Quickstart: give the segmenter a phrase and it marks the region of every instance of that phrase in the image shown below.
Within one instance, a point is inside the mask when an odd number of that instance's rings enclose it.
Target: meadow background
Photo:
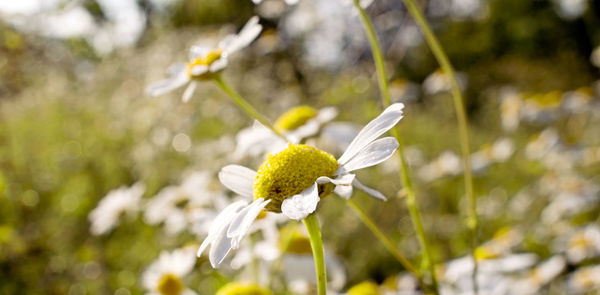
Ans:
[[[371,53],[361,23],[352,8],[332,0],[302,0],[292,7],[275,0],[256,6],[250,0],[128,1],[56,1],[0,3],[0,294],[143,294],[139,276],[163,249],[171,249],[202,240],[188,232],[168,236],[160,226],[148,225],[140,214],[122,218],[119,226],[105,236],[92,236],[87,215],[110,190],[140,181],[146,185],[145,198],[150,198],[167,185],[178,184],[191,171],[207,171],[213,175],[225,164],[236,163],[257,167],[257,161],[231,161],[237,132],[253,123],[211,83],[202,83],[188,104],[180,101],[181,90],[153,99],[144,93],[145,86],[164,77],[165,69],[173,62],[186,60],[189,46],[201,40],[216,40],[226,32],[235,32],[253,15],[260,15],[264,33],[246,50],[232,59],[224,74],[231,84],[272,120],[290,108],[303,104],[319,108],[335,105],[341,113],[335,120],[363,125],[382,111]],[[518,229],[523,238],[510,251],[534,253],[542,260],[561,253],[560,241],[585,226],[598,226],[600,173],[600,51],[592,52],[600,43],[600,2],[581,0],[532,1],[512,0],[433,0],[420,2],[463,82],[473,152],[489,149],[499,138],[510,141],[510,154],[475,171],[475,186],[481,223],[479,238],[482,243],[510,229]],[[441,163],[440,155],[460,155],[456,119],[445,79],[436,74],[438,66],[414,22],[400,1],[376,0],[368,9],[382,43],[394,101],[405,102],[405,118],[399,123],[426,228],[437,264],[469,254],[470,237],[463,220],[467,217],[461,168]],[[325,245],[345,262],[348,286],[369,279],[379,283],[403,270],[339,198],[330,197],[320,209]],[[391,199],[385,205],[357,193],[357,200],[408,257],[418,262],[420,251],[403,198],[394,196],[401,187],[392,161],[359,173],[364,182],[380,190]],[[210,295],[233,276],[213,271],[205,261],[198,263],[187,284]],[[570,263],[556,280],[544,286],[543,294],[568,294],[568,276],[580,267],[599,263],[600,243],[595,252],[580,263]],[[568,200],[548,209],[560,193],[569,195]],[[215,176],[213,187],[223,190]],[[68,15],[78,8],[77,16]]]

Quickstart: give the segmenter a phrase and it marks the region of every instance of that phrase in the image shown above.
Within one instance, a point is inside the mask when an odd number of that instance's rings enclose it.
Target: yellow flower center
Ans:
[[[267,155],[267,159],[259,168],[255,177],[253,187],[255,199],[262,198],[272,201],[264,208],[269,211],[280,213],[283,200],[294,195],[298,194],[308,187],[312,186],[318,177],[323,176],[332,177],[338,167],[338,163],[332,155],[310,146],[298,144],[289,144],[285,150],[273,155]]]
[[[276,120],[275,124],[275,128],[279,131],[287,131],[295,129],[305,124],[309,120],[317,116],[318,111],[312,107],[306,106],[300,106],[291,109],[284,113]]]
[[[369,281],[365,281],[354,286],[348,290],[347,294],[350,295],[377,295],[379,294],[378,285],[373,282]]]
[[[281,250],[281,252],[295,254],[312,254],[312,250],[309,238],[304,235],[300,232],[295,224],[290,223],[290,224],[284,227],[280,230],[280,234],[279,247]]]
[[[272,293],[268,290],[264,289],[257,285],[248,283],[232,282],[222,287],[215,295],[271,295]]]
[[[196,66],[210,66],[212,63],[221,58],[223,51],[222,49],[216,49],[211,51],[204,56],[203,57],[199,57],[188,63],[187,68],[187,72],[188,76],[192,78],[201,79],[206,77],[211,73],[205,73],[200,75],[196,75],[192,74],[192,69]]]
[[[162,276],[159,281],[158,288],[159,293],[163,295],[179,295],[183,291],[184,287],[183,283],[179,277],[173,274],[168,273]]]

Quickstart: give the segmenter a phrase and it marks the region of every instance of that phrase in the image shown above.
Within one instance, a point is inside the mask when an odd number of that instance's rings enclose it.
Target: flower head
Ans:
[[[307,145],[291,144],[284,150],[270,157],[255,171],[241,166],[231,165],[224,167],[219,174],[219,178],[226,187],[243,196],[254,199],[250,204],[244,201],[235,202],[223,210],[211,225],[208,236],[201,245],[198,256],[211,244],[209,256],[213,268],[219,265],[231,249],[236,249],[243,238],[247,234],[252,223],[263,209],[277,213],[281,212],[290,219],[301,220],[314,212],[321,197],[333,192],[347,200],[352,194],[354,186],[376,198],[385,200],[383,194],[360,183],[351,172],[378,164],[392,156],[398,146],[398,142],[393,138],[389,137],[378,139],[381,135],[393,127],[403,116],[403,104],[397,103],[389,107],[380,115],[364,127],[350,144],[342,156],[337,159],[325,152]]]
[[[189,84],[184,93],[182,98],[184,102],[190,99],[199,81],[213,78],[215,74],[221,72],[228,65],[228,56],[237,51],[247,46],[258,37],[262,29],[258,17],[254,16],[249,20],[238,34],[226,36],[218,45],[215,49],[196,45],[191,47],[189,55],[189,59],[188,63],[179,63],[171,66],[169,73],[171,78],[157,82],[147,87],[146,92],[152,96],[158,96],[171,91],[184,85]]]
[[[145,186],[141,183],[137,183],[130,187],[121,187],[108,193],[99,203],[95,209],[91,211],[88,217],[90,221],[92,234],[97,235],[102,235],[107,233],[111,230],[118,224],[120,216],[126,213],[134,213],[138,211],[140,204],[141,198],[145,190]]]
[[[235,282],[231,282],[220,288],[216,294],[217,295],[271,295],[272,293],[268,290],[261,287],[255,284],[249,283]]]
[[[183,278],[191,272],[196,261],[192,250],[185,248],[175,250],[171,252],[163,251],[160,255],[157,260],[150,265],[143,274],[142,279],[143,286],[153,295],[192,295],[196,293],[186,288]]]

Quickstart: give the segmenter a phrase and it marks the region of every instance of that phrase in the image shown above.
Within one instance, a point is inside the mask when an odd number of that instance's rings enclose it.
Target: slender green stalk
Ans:
[[[478,218],[476,208],[476,201],[474,193],[472,174],[470,167],[470,154],[468,128],[467,118],[463,102],[464,100],[456,78],[454,69],[447,56],[422,13],[420,9],[413,0],[403,0],[409,12],[423,31],[426,41],[427,42],[445,74],[450,77],[451,89],[455,111],[457,115],[459,134],[463,163],[464,171],[465,189],[468,201],[469,216],[467,220],[467,227],[471,230],[472,238],[472,253],[474,264],[473,278],[474,292],[477,295],[477,261],[475,258],[475,250],[478,245]]]
[[[320,229],[318,219],[314,213],[306,217],[303,221],[306,227],[309,234],[310,242],[312,250],[315,263],[317,277],[318,295],[326,295],[326,282],[327,284],[326,271],[324,257],[324,253]]]
[[[416,232],[423,251],[423,261],[429,272],[431,279],[431,286],[435,294],[439,293],[436,275],[429,245],[422,222],[416,199],[416,195],[414,190],[406,162],[403,155],[403,145],[398,130],[393,127],[392,134],[397,140],[399,144],[398,152],[399,158],[399,165],[402,182],[404,186],[404,190],[406,194],[406,204],[409,210],[413,225]],[[364,10],[360,5],[358,0],[353,0],[355,6],[358,10],[368,38],[372,51],[377,73],[379,86],[384,107],[391,105],[391,99],[389,91],[383,56],[372,22]]]
[[[362,221],[382,243],[385,247],[406,269],[415,274],[422,285],[422,281],[421,280],[422,276],[418,269],[407,259],[398,251],[394,244],[378,227],[362,209],[356,202],[351,199],[350,198],[347,202],[351,208],[352,208]]]
[[[249,116],[255,119],[268,128],[277,135],[284,140],[287,141],[287,140],[283,134],[273,127],[269,120],[255,109],[244,99],[234,90],[227,84],[220,74],[216,74],[213,79],[222,90],[227,93],[233,102]]]

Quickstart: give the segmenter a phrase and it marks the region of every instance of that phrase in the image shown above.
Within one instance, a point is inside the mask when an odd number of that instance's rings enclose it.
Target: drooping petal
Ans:
[[[391,157],[398,147],[398,143],[396,139],[391,137],[386,137],[372,142],[361,150],[351,159],[346,163],[339,166],[338,172],[344,173],[372,166],[380,163]]]
[[[197,87],[197,83],[196,81],[192,81],[189,85],[184,92],[182,96],[182,100],[184,103],[189,101],[189,100],[192,96],[194,92]]]
[[[171,78],[159,81],[152,84],[145,89],[146,93],[151,96],[158,96],[164,94],[182,86],[189,82],[190,78],[184,70],[181,71]]]
[[[364,185],[355,178],[353,181],[353,186],[374,197],[381,200],[386,201],[387,201],[387,198],[380,192],[372,188],[368,187]]]
[[[366,146],[372,142],[377,138],[390,129],[403,117],[403,111],[404,105],[401,103],[394,103],[383,111],[380,115],[367,124],[359,133],[350,144],[344,154],[339,158],[338,162],[343,165],[351,159]]]
[[[201,245],[197,253],[197,256],[201,256],[201,255],[208,246],[214,242],[217,237],[217,234],[221,232],[223,228],[227,229],[231,222],[231,219],[235,216],[239,209],[247,205],[247,202],[243,201],[238,201],[229,205],[225,208],[223,210],[214,220],[211,225],[207,236]]]
[[[305,218],[310,214],[315,211],[318,203],[320,199],[319,197],[317,184],[316,182],[311,186],[304,190],[299,194],[287,198],[282,202],[281,209],[283,214],[287,216],[291,219],[297,220],[301,220]]]
[[[240,212],[232,222],[228,229],[227,234],[228,237],[232,238],[232,246],[234,249],[238,247],[241,240],[245,237],[249,230],[252,223],[256,218],[264,207],[271,201],[260,198],[256,200],[244,210]]]
[[[333,179],[326,177],[319,177],[316,182],[319,184],[323,184],[327,182],[333,183],[335,186],[334,193],[345,199],[349,199],[351,197],[353,190],[352,184],[355,178],[355,174],[343,174]]]
[[[251,198],[253,195],[253,185],[254,179],[256,175],[256,171],[250,169],[242,166],[236,165],[229,165],[222,168],[218,175],[218,177],[222,184],[234,192],[242,196]]]
[[[211,244],[211,247],[209,253],[209,259],[211,264],[213,268],[217,268],[231,250],[232,249],[231,238],[227,237],[227,227],[223,227],[215,236],[214,240]]]

